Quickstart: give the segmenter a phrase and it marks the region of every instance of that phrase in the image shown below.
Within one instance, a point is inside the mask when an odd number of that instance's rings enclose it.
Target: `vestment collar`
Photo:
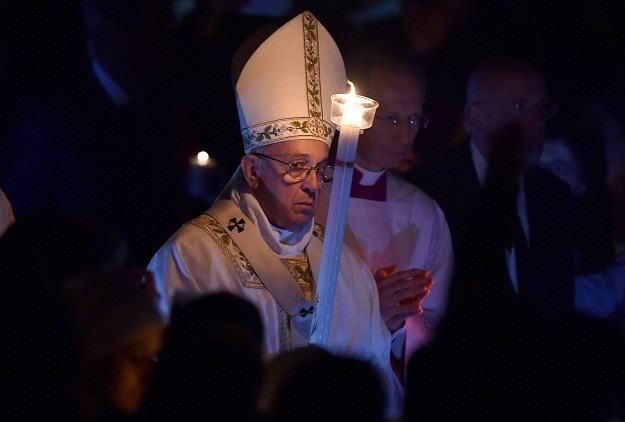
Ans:
[[[231,199],[260,231],[263,238],[272,250],[280,256],[285,256],[294,255],[303,252],[311,239],[313,223],[312,220],[299,232],[293,232],[273,226],[268,220],[260,205],[251,192],[236,190],[231,190]]]

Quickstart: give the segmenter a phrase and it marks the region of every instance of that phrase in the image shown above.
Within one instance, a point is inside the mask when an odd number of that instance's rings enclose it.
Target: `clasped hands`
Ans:
[[[379,269],[373,272],[377,284],[380,302],[380,308],[381,314],[389,330],[393,332],[403,327],[405,321],[409,316],[421,314],[423,310],[421,303],[427,296],[434,281],[427,270],[417,268],[396,272],[396,264],[389,267]]]

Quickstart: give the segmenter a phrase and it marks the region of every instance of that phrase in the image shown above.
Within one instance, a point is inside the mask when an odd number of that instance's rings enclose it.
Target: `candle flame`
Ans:
[[[350,91],[349,94],[350,96],[354,96],[356,95],[355,88],[354,84],[351,81],[347,80],[347,84],[348,83],[350,87]]]

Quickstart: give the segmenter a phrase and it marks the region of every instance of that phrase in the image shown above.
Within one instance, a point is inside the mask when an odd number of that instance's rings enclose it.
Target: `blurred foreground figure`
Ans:
[[[2,190],[0,188],[0,236],[15,222],[15,218],[13,214],[12,207],[8,199]]]
[[[111,420],[128,418],[136,413],[143,399],[151,372],[162,343],[162,336],[165,326],[157,310],[155,301],[142,290],[132,277],[114,277],[91,273],[75,276],[66,282],[63,289],[71,303],[76,327],[80,336],[83,348],[80,374],[78,378],[78,394],[83,415],[87,420]]]
[[[378,375],[370,364],[352,358],[336,356],[314,345],[282,353],[269,362],[267,368],[259,401],[260,412],[263,420],[274,421],[296,420],[311,421],[325,420],[330,421],[351,420],[375,422],[383,420],[384,394]],[[307,393],[302,395],[301,382],[306,382]]]
[[[175,307],[172,312],[170,324],[166,332],[162,351],[156,364],[140,414],[142,420],[199,420],[244,421],[254,420],[263,367],[262,363],[263,329],[259,313],[253,303],[229,293],[213,293]]]
[[[625,370],[622,357],[625,352],[624,341],[603,324],[580,318],[573,319],[556,325],[512,311],[506,316],[490,321],[475,321],[471,317],[455,324],[444,325],[432,343],[415,354],[409,365],[404,418],[408,421],[441,421],[464,420],[499,421],[556,420],[578,421],[621,420],[625,417]]]
[[[65,420],[81,419],[81,403],[76,393],[81,367],[83,342],[74,320],[71,306],[61,287],[68,279],[87,272],[100,272],[111,276],[122,270],[127,255],[124,242],[116,235],[88,222],[56,213],[41,213],[19,218],[0,239],[0,282],[3,293],[0,297],[2,313],[0,324],[5,343],[1,350],[0,364],[2,368],[0,415],[2,419],[39,420],[49,419],[50,415]],[[106,312],[115,310],[116,304]]]

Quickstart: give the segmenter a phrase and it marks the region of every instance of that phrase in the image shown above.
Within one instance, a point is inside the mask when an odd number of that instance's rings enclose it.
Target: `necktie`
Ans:
[[[527,289],[528,277],[527,275],[529,262],[528,255],[529,257],[529,247],[518,213],[515,212],[513,219],[512,243],[514,247],[514,250],[516,266],[517,281],[519,289],[519,294],[522,295],[522,292]]]

